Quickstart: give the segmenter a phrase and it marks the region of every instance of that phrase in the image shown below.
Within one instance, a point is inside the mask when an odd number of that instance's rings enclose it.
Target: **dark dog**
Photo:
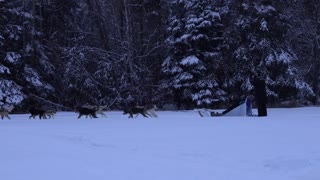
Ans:
[[[96,115],[99,114],[102,116],[100,117],[105,117],[106,119],[107,115],[103,112],[106,107],[108,106],[104,105],[106,106],[99,106],[89,105],[85,105],[83,106],[82,107],[90,109],[95,109],[96,111]],[[92,116],[90,115],[86,115],[86,119],[88,117],[92,118]]]
[[[46,111],[41,109],[32,108],[28,111],[32,114],[31,115],[29,118],[30,120],[31,117],[34,118],[34,120],[36,116],[39,116],[39,119],[46,119]]]
[[[133,106],[135,107],[131,107],[124,109],[124,113],[122,114],[126,115],[124,114],[129,114],[129,117],[127,118],[133,118],[134,113],[135,114],[139,115],[140,114],[145,117],[148,117],[146,113],[146,110],[144,106]]]
[[[88,117],[86,116],[92,116],[94,118],[98,118],[96,115],[96,111],[99,109],[95,108],[93,109],[85,107],[80,107],[75,110],[79,113],[78,119],[82,116],[86,115],[84,116]]]

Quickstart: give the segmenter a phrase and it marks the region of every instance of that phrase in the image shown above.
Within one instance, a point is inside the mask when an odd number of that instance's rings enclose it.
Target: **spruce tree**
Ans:
[[[22,90],[22,86],[20,86],[16,77],[18,64],[21,59],[21,53],[18,46],[21,42],[22,36],[22,31],[23,27],[19,24],[12,20],[12,17],[21,15],[21,11],[13,6],[7,1],[0,1],[0,107],[10,104],[16,105],[21,103],[24,98]]]
[[[190,104],[192,102],[197,104],[195,105],[211,104],[222,99],[224,94],[224,91],[220,89],[217,73],[221,64],[222,56],[221,58],[220,48],[222,41],[221,22],[219,13],[215,12],[209,2],[204,0],[197,1],[189,0],[191,1],[184,0],[186,1],[178,1],[176,10],[178,9],[171,17],[168,30],[169,36],[167,40],[170,50],[170,54],[163,63],[162,70],[165,75],[165,83],[176,95],[177,101]]]
[[[289,19],[277,8],[277,3],[269,0],[261,0],[257,1],[244,1],[238,4],[238,18],[235,19],[235,23],[239,32],[238,36],[240,40],[238,45],[234,52],[234,59],[239,68],[234,77],[242,77],[237,79],[245,91],[249,92],[254,89],[254,80],[256,79],[265,81],[267,94],[270,97],[280,100],[288,100],[297,97],[301,94],[313,94],[312,90],[302,77],[299,77],[294,62],[298,60],[295,53],[290,49],[285,40],[288,30],[290,27]]]

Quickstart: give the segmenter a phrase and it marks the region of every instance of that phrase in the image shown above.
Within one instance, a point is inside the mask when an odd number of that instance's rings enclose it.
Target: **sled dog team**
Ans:
[[[101,115],[101,117],[107,117],[107,116],[103,111],[108,107],[106,106],[99,106],[85,105],[75,108],[75,112],[79,113],[78,118],[78,119],[84,116],[87,118],[98,118],[97,115]],[[134,117],[136,117],[140,114],[144,117],[158,117],[155,111],[157,107],[154,105],[150,106],[134,106],[126,108],[125,108],[123,113],[124,115],[129,114],[129,118],[133,118],[133,115],[137,115]],[[55,115],[57,111],[52,109],[47,110],[35,108],[28,109],[31,114],[29,117],[29,119],[33,118],[34,120],[38,115],[39,119],[47,119],[54,118]],[[14,107],[15,106],[11,105],[9,106],[0,108],[0,114],[2,120],[5,117],[9,119],[10,119],[9,114],[14,108]]]

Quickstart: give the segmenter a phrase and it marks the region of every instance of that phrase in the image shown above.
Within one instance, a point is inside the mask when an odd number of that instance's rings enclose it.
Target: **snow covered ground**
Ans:
[[[73,112],[58,112],[55,119],[43,120],[28,120],[29,114],[11,115],[11,120],[0,120],[0,180],[7,180],[320,180],[320,107],[309,107],[307,108],[277,109],[268,109],[269,116],[264,118],[252,117],[208,117],[202,118],[194,111],[173,111],[157,112],[160,118],[141,118],[129,119],[120,112],[106,112],[109,118],[89,119],[77,119],[77,114]]]

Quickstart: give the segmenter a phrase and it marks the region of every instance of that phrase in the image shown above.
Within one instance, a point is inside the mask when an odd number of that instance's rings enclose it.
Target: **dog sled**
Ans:
[[[217,112],[215,111],[204,109],[206,110],[198,110],[198,114],[202,117],[206,117],[225,116],[255,116],[252,111],[252,102],[253,98],[252,96],[248,96],[243,100],[236,104],[221,112]]]

